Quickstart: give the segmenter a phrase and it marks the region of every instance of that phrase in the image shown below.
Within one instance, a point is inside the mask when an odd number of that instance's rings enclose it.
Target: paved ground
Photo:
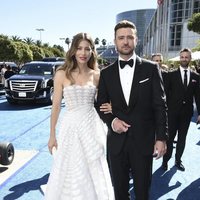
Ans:
[[[48,139],[49,129],[49,121],[51,106],[27,105],[10,106],[6,101],[5,98],[2,94],[0,97],[0,140],[9,141],[13,143],[17,153],[14,161],[12,165],[5,167],[0,166],[0,199],[7,200],[12,200],[16,199],[25,200],[39,200],[44,198],[40,187],[47,182],[51,165],[52,159],[48,152],[46,144]],[[200,130],[199,125],[197,126],[193,120],[191,122],[187,139],[186,149],[182,160],[185,166],[186,170],[185,172],[177,171],[174,165],[174,155],[169,164],[169,169],[167,172],[163,172],[160,168],[161,160],[155,160],[153,167],[154,170],[151,194],[151,200],[200,200],[200,166],[199,162],[200,148]]]

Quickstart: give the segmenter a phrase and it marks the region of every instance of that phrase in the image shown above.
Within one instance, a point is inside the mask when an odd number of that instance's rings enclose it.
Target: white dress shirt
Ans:
[[[188,68],[186,69],[181,66],[180,65],[180,69],[182,81],[184,84],[184,78],[185,70],[187,70],[187,86],[189,84],[190,76],[190,69]]]
[[[120,60],[124,60],[120,57],[119,58],[119,62],[118,64],[119,68],[119,72],[120,80],[123,92],[127,105],[129,105],[129,101],[130,95],[132,84],[134,74],[136,59],[136,54],[132,54],[134,55],[128,60],[133,59],[133,67],[128,66],[130,65],[125,65],[125,66],[122,70],[120,67]]]

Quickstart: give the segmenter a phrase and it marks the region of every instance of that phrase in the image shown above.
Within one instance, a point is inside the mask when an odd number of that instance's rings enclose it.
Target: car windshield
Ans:
[[[53,69],[52,65],[45,64],[47,65],[41,64],[33,64],[29,65],[24,65],[21,69],[19,73],[19,74],[38,75],[52,75],[53,71]]]

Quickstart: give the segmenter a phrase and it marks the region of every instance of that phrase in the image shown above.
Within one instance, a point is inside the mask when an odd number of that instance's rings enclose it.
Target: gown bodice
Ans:
[[[72,85],[64,87],[63,92],[64,90],[64,100],[66,107],[68,111],[72,111],[80,108],[83,107],[93,108],[94,106],[94,100],[96,92],[96,86],[92,85],[86,85],[82,86],[78,85]]]

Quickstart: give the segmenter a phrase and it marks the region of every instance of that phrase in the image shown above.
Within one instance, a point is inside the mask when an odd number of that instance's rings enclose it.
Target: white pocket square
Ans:
[[[149,78],[147,78],[138,82],[141,83],[145,82],[149,80]]]
[[[194,79],[192,79],[192,82],[198,82]]]

